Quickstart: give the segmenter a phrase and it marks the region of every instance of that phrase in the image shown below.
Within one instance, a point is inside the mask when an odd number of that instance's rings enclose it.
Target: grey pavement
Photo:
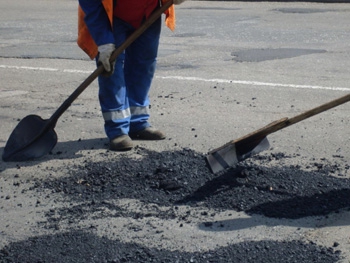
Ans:
[[[157,143],[140,142],[141,146],[158,151],[175,149],[185,147],[204,153],[283,117],[290,117],[344,95],[350,93],[350,5],[343,3],[277,2],[250,2],[188,1],[177,8],[177,28],[173,33],[164,26],[161,39],[157,71],[150,96],[152,105],[152,123],[168,133],[168,139]],[[77,1],[71,0],[51,1],[36,0],[26,1],[1,0],[0,5],[0,120],[0,154],[10,134],[20,119],[29,114],[36,114],[48,119],[54,111],[96,67],[76,45],[77,21]],[[55,129],[60,140],[54,150],[61,153],[58,158],[46,157],[37,162],[27,162],[23,164],[0,162],[0,197],[16,195],[23,200],[23,204],[37,202],[36,197],[15,192],[12,184],[14,176],[20,176],[24,182],[50,175],[48,167],[63,168],[78,163],[85,158],[96,158],[107,149],[102,119],[97,98],[98,83],[94,82],[73,104],[59,120]],[[325,158],[332,161],[340,154],[347,163],[350,158],[350,104],[348,103],[292,126],[269,136],[274,151],[301,156],[288,161],[295,165],[302,164],[305,160]],[[240,231],[236,241],[240,240],[270,238],[274,239],[295,238],[311,240],[330,247],[337,240],[346,257],[345,262],[350,261],[349,219],[347,210],[324,218],[307,218],[300,224],[304,226],[301,230],[297,223],[280,225],[275,219],[257,218],[263,222],[261,226],[252,228],[247,227]],[[44,231],[35,224],[42,219],[44,212],[54,206],[54,200],[39,208],[19,209],[13,199],[0,198],[0,248],[10,242],[37,235]],[[203,233],[191,228],[182,230],[191,232],[195,237],[211,240],[198,249],[204,249],[224,244],[233,232]],[[170,246],[187,243],[178,234]],[[233,211],[230,217],[247,216]],[[121,236],[126,240],[133,239],[123,232]],[[170,228],[174,222],[163,222]]]

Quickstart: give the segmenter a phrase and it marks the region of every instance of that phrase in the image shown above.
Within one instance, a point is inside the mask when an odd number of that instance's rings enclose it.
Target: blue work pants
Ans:
[[[156,61],[158,50],[161,27],[161,20],[160,18],[154,23],[125,50],[116,60],[114,68],[114,72],[109,78],[101,75],[98,77],[99,89],[99,99],[105,123],[105,131],[108,138],[112,139],[118,136],[139,131],[151,126],[148,121],[149,117],[149,98],[148,96],[156,66]],[[113,29],[116,47],[120,46],[135,29],[129,24],[115,17],[113,25]]]

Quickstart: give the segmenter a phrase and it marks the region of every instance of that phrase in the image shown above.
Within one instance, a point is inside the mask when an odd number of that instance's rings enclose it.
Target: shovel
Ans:
[[[266,136],[277,131],[306,119],[322,112],[350,101],[350,94],[344,96],[297,115],[291,118],[285,118],[275,121],[260,129],[246,135],[238,139],[229,142],[224,145],[209,152],[205,159],[209,165],[212,172],[217,173],[235,165],[237,163],[249,157],[262,151],[267,150],[270,146]]]
[[[96,69],[64,102],[49,119],[44,120],[40,116],[34,115],[29,115],[25,117],[20,121],[11,134],[6,144],[2,157],[3,161],[25,161],[41,157],[49,153],[53,149],[57,142],[57,135],[54,129],[59,118],[69,107],[76,98],[102,73],[104,72],[104,67],[100,64]],[[172,0],[166,2],[159,8],[134,32],[126,39],[124,43],[115,50],[112,54],[110,60],[112,62],[134,41],[152,24],[173,4]]]

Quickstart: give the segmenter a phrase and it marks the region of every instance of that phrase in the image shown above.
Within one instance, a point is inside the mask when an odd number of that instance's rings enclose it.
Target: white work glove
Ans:
[[[110,75],[112,74],[114,69],[114,65],[110,63],[110,59],[111,55],[115,49],[115,45],[111,43],[107,44],[106,44],[98,46],[99,55],[98,62],[102,64],[106,72]]]
[[[184,2],[186,0],[173,0],[173,4],[176,5],[178,5]]]

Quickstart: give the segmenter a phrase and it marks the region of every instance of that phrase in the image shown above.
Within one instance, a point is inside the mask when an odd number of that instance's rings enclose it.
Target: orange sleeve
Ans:
[[[167,27],[173,31],[175,30],[176,23],[175,14],[175,9],[174,5],[171,5],[169,9],[165,11],[166,19],[165,18],[165,22],[167,26]],[[162,0],[162,3],[164,3],[168,0]]]
[[[102,3],[107,14],[112,27],[113,27],[113,0],[103,0]]]
[[[79,5],[78,12],[78,36],[77,43],[80,48],[86,53],[87,53],[90,58],[93,59],[97,56],[98,52],[98,48],[91,36],[87,27],[84,21],[85,14]]]
[[[85,14],[81,7],[79,5],[78,12],[78,36],[77,43],[80,48],[92,59],[93,59],[97,56],[98,52],[98,48],[91,35],[84,20]],[[105,9],[109,19],[109,20],[112,26],[113,23],[113,1],[111,0],[103,0],[102,3]]]

